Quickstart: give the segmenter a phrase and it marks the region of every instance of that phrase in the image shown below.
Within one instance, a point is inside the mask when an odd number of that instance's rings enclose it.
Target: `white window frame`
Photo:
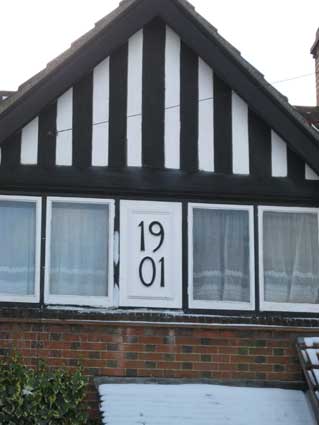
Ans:
[[[35,204],[36,210],[36,219],[35,250],[35,265],[34,263],[35,271],[34,294],[30,295],[25,295],[3,294],[0,291],[0,298],[1,302],[13,302],[36,303],[40,303],[40,280],[41,258],[41,229],[42,207],[42,201],[41,197],[26,196],[4,195],[0,195],[0,205],[2,200],[3,201],[31,203]]]
[[[97,198],[56,197],[47,197],[47,203],[46,226],[46,239],[45,243],[46,249],[45,261],[44,298],[46,304],[63,305],[89,306],[98,307],[109,307],[113,306],[114,272],[114,267],[113,260],[114,254],[113,250],[114,240],[114,230],[115,208],[115,204],[114,200]],[[109,208],[109,222],[108,261],[108,296],[89,296],[59,295],[50,294],[50,271],[51,249],[51,233],[52,211],[52,203],[86,204],[91,205],[107,205]]]
[[[255,260],[254,237],[254,207],[247,205],[214,204],[199,203],[189,203],[188,206],[188,283],[189,281],[188,292],[189,308],[194,309],[227,310],[242,310],[251,311],[255,309]],[[249,244],[250,256],[249,260],[250,280],[250,302],[228,301],[194,300],[193,295],[194,284],[193,277],[193,213],[194,209],[223,210],[244,211],[248,212],[249,222]]]
[[[301,312],[314,313],[319,312],[319,304],[297,303],[266,302],[264,298],[264,275],[263,252],[263,213],[268,211],[272,212],[309,213],[314,213],[317,215],[318,225],[318,239],[319,237],[319,210],[315,208],[293,207],[269,206],[258,206],[258,233],[259,242],[258,240],[259,250],[259,271],[260,311],[271,311],[294,312]]]

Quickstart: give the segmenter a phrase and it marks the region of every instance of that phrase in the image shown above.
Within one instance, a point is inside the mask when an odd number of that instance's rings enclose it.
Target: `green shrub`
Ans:
[[[88,417],[85,411],[82,403],[85,397],[87,381],[79,367],[76,371],[71,372],[59,369],[51,371],[42,363],[35,369],[28,368],[22,364],[20,356],[14,355],[7,359],[0,361],[0,425],[84,425],[88,424]]]

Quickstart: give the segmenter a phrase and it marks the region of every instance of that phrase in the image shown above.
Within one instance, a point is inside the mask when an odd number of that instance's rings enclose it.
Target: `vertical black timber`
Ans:
[[[181,121],[181,149],[181,169],[188,172],[194,172],[198,171],[198,57],[195,52],[183,43],[182,42],[181,49],[181,103],[180,107]]]
[[[260,237],[258,223],[259,225],[258,218],[258,207],[256,204],[254,207],[254,229],[252,229],[254,237],[254,259],[255,261],[254,268],[255,282],[254,280],[255,290],[255,300],[254,298],[255,306],[255,311],[260,311],[260,291],[259,262],[259,239]],[[249,255],[253,255],[252,251]]]
[[[287,148],[287,156],[288,174],[288,178],[292,179],[292,180],[300,182],[304,180],[305,180],[305,162],[293,151],[288,147]]]
[[[120,200],[116,198],[115,203],[115,208],[114,229],[114,233],[111,234],[110,237],[114,238],[116,232],[118,233],[118,237],[119,239],[117,248],[119,251],[120,247]],[[116,285],[119,289],[120,285],[120,281],[119,283],[120,277],[120,256],[118,251],[118,261],[114,262],[114,266],[113,279],[114,279],[113,284],[115,288]]]
[[[225,174],[232,174],[232,114],[231,99],[232,93],[230,88],[214,73],[214,154],[215,172]]]
[[[144,27],[143,56],[143,77],[142,100],[142,162],[144,167],[159,168],[164,168],[164,148],[165,86],[165,49],[166,27],[164,22],[159,19],[154,19]]]
[[[1,166],[6,168],[10,168],[10,169],[18,167],[20,165],[21,147],[21,131],[18,131],[8,138],[2,146],[1,149]]]
[[[188,262],[188,246],[192,241],[188,241],[188,203],[183,201],[182,208],[182,305],[184,312],[187,312],[189,307],[189,292],[188,294],[189,289],[189,285]]]
[[[46,260],[45,257],[46,251],[45,247],[46,243],[46,224],[47,202],[47,196],[43,194],[42,199],[42,207],[41,228],[41,243],[40,266],[41,264],[40,273],[40,303],[42,307],[44,304],[44,294],[45,290],[44,286],[45,278],[45,264]]]
[[[109,167],[121,168],[126,166],[127,162],[127,146],[126,139],[127,117],[127,75],[128,53],[128,44],[126,44],[113,53],[110,58],[110,100],[109,123]]]
[[[271,131],[268,125],[253,112],[249,109],[249,145],[250,167],[250,173],[258,177],[271,177]]]
[[[39,116],[39,125],[38,148],[38,163],[39,167],[44,168],[49,168],[54,167],[55,163],[56,139],[56,123],[57,107],[56,103],[54,103],[49,105],[44,109],[41,112]]]
[[[93,81],[92,72],[73,86],[73,150],[72,148],[73,156],[73,166],[81,169],[90,167],[91,163],[92,135],[92,105]]]

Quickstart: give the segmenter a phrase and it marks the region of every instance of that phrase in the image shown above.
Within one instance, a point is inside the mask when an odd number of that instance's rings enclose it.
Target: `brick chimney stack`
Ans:
[[[315,60],[315,64],[316,80],[316,86],[317,102],[317,106],[319,106],[319,27],[316,33],[316,39],[311,49],[311,53],[313,56]]]

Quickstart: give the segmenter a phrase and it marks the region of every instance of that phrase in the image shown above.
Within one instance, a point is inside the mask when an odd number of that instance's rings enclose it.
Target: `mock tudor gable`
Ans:
[[[31,225],[35,232],[20,246],[21,254],[12,257],[9,250],[2,257],[2,302],[28,302],[47,305],[80,305],[96,307],[135,307],[238,311],[271,310],[317,312],[317,239],[289,239],[288,234],[297,232],[315,235],[318,231],[317,206],[318,200],[318,136],[280,94],[270,87],[256,70],[183,0],[136,0],[122,3],[117,10],[96,24],[95,28],[75,42],[70,49],[49,64],[46,69],[25,83],[0,105],[0,131],[1,153],[0,179],[3,196],[3,227],[15,226],[23,235]],[[297,241],[308,254],[295,261],[293,251]],[[279,234],[281,238],[270,257],[271,239]],[[9,219],[11,195],[18,195],[11,209],[16,212]],[[294,276],[294,261],[302,280]],[[307,285],[307,295],[301,295],[303,285]],[[285,257],[282,264],[276,264],[276,258]]]

